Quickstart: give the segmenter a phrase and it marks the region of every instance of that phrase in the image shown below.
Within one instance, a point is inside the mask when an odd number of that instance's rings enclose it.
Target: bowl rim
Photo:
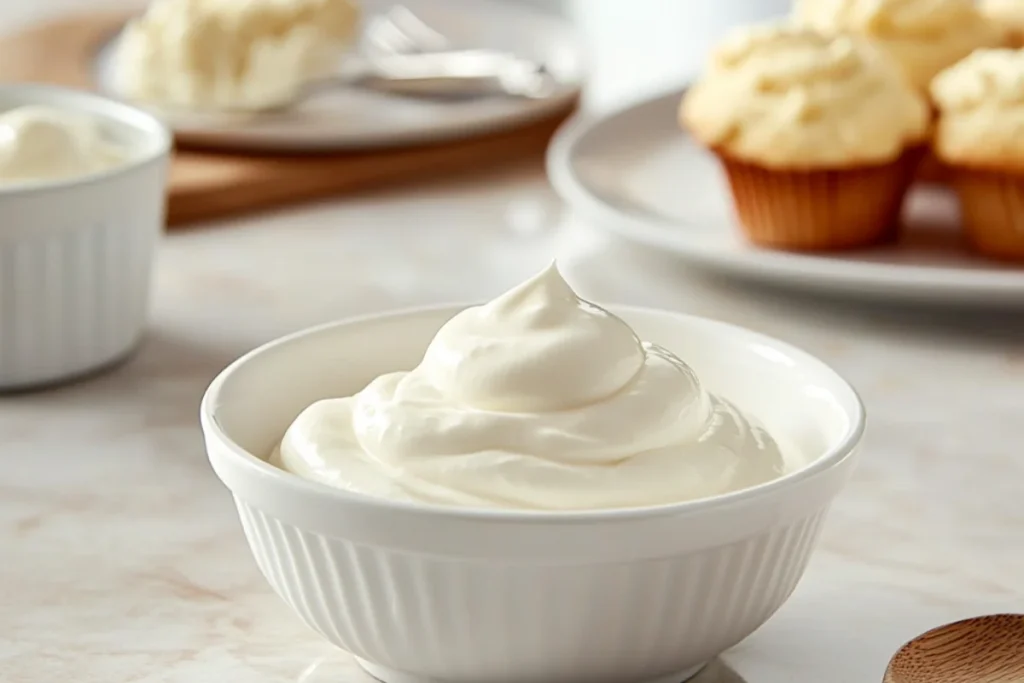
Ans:
[[[555,523],[586,524],[604,521],[633,521],[702,513],[723,508],[746,505],[826,473],[840,466],[851,457],[862,440],[866,425],[866,411],[862,400],[856,390],[840,373],[814,355],[788,342],[736,325],[705,317],[651,307],[612,305],[605,306],[616,315],[633,313],[667,317],[716,328],[727,334],[737,334],[781,348],[807,365],[832,376],[847,395],[839,404],[853,406],[847,430],[834,446],[805,466],[776,479],[721,495],[653,506],[562,511],[554,511],[446,506],[373,497],[305,479],[275,466],[239,445],[222,428],[217,419],[220,391],[231,376],[263,354],[301,338],[355,325],[422,315],[456,313],[479,302],[409,307],[349,317],[308,327],[271,340],[247,352],[229,364],[211,381],[200,402],[200,419],[209,460],[228,458],[232,467],[238,467],[269,485],[283,487],[295,495],[315,497],[328,502],[360,507],[369,511],[415,514],[440,519],[502,523]],[[212,438],[222,446],[216,457],[208,444]]]
[[[70,87],[40,83],[2,83],[0,87],[0,97],[10,95],[26,98],[25,105],[42,105],[63,108],[75,113],[86,113],[119,127],[134,129],[146,137],[148,144],[142,147],[152,147],[144,153],[132,155],[124,162],[95,172],[52,180],[24,181],[0,184],[0,198],[29,195],[72,187],[84,186],[129,174],[169,155],[173,147],[173,136],[168,127],[155,116],[139,108],[97,93]]]

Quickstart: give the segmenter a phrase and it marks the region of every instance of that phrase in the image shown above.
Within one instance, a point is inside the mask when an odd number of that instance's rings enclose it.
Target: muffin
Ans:
[[[943,69],[957,62],[979,48],[1003,46],[1005,39],[1004,33],[984,16],[972,0],[796,0],[792,14],[797,22],[826,33],[846,32],[868,39],[883,49],[898,63],[912,84],[926,94],[933,77]]]
[[[1004,33],[1009,46],[1017,48],[1024,47],[1024,0],[981,0],[979,7],[984,16]]]
[[[932,83],[931,92],[940,114],[933,146],[937,157],[948,167],[953,185],[960,199],[963,224],[968,242],[980,253],[991,257],[1010,260],[1024,260],[1024,50],[995,49],[981,50],[939,74]]]
[[[794,250],[822,250],[855,248],[886,241],[894,236],[901,205],[928,136],[930,115],[925,99],[905,80],[884,54],[852,36],[827,36],[813,30],[783,23],[737,29],[715,50],[705,74],[687,91],[680,109],[681,125],[719,157],[731,188],[738,219],[749,239],[757,245]]]

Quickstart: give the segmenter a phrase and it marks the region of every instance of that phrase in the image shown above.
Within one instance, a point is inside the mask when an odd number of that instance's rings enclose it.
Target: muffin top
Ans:
[[[944,160],[962,165],[1019,169],[1024,171],[1024,50],[993,49],[980,50],[939,74],[932,83],[931,92],[940,114],[935,143],[936,153]]]
[[[714,51],[706,73],[686,94],[680,110],[681,123],[704,144],[732,156],[772,168],[832,168],[885,163],[898,157],[906,147],[923,140],[928,130],[929,112],[925,100],[907,83],[883,54],[849,35],[828,37],[813,30],[782,24],[772,24],[736,29]]]
[[[983,15],[972,0],[797,0],[794,6],[794,18],[800,23],[828,33],[847,32],[862,36],[876,42],[896,60],[916,88],[926,91],[931,80],[938,72],[963,58],[977,48],[1001,46],[1005,38],[1002,32]]]
[[[979,4],[981,12],[993,22],[1002,28],[1018,30],[1024,29],[1024,0],[982,0]]]

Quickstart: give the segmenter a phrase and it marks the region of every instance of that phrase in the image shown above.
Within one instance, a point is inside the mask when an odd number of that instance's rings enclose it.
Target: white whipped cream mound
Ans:
[[[357,6],[350,0],[154,0],[145,15],[129,23],[121,37],[113,67],[114,86],[123,96],[140,101],[200,110],[262,110],[291,102],[308,82],[331,73],[355,35],[359,17]]]
[[[86,116],[41,105],[27,105],[0,113],[0,183],[14,183],[57,180],[96,173],[123,162],[126,156],[120,148],[103,139],[97,122]]]
[[[489,303],[461,311],[440,329],[415,370],[381,375],[355,396],[318,401],[301,413],[287,431],[271,461],[296,475],[357,493],[391,499],[458,506],[542,510],[574,510],[651,506],[713,496],[767,482],[785,473],[785,461],[773,438],[728,402],[707,392],[692,369],[666,349],[640,340],[622,319],[578,297],[553,266]]]

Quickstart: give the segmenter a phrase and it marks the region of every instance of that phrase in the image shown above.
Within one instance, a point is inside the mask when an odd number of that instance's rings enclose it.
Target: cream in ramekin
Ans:
[[[27,105],[0,112],[0,186],[15,184],[69,180],[99,173],[130,161],[135,151],[104,137],[98,120],[89,115],[56,107],[40,105]]]
[[[103,368],[126,356],[139,340],[148,307],[151,269],[157,241],[163,227],[166,168],[172,139],[165,127],[147,113],[95,95],[56,87],[33,85],[0,85],[0,118],[5,111],[17,125],[0,128],[0,221],[0,371],[0,390],[24,389],[77,377]],[[25,138],[10,138],[20,132]]]
[[[823,363],[780,341],[725,324],[671,312],[609,306],[641,338],[657,343],[687,361],[711,393],[730,397],[741,411],[758,417],[768,431],[803,455],[804,465],[761,485],[705,499],[643,508],[573,511],[487,509],[427,504],[364,495],[301,478],[265,460],[298,414],[317,401],[357,392],[381,374],[415,368],[440,327],[466,308],[449,306],[343,321],[291,335],[247,354],[215,378],[202,402],[201,418],[211,465],[234,497],[253,556],[272,587],[306,624],[331,642],[352,652],[369,672],[387,683],[543,681],[547,683],[676,683],[757,629],[787,599],[802,575],[828,507],[848,476],[864,426],[863,409],[853,389]]]

